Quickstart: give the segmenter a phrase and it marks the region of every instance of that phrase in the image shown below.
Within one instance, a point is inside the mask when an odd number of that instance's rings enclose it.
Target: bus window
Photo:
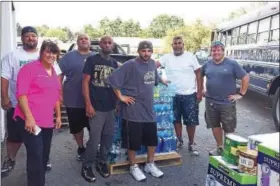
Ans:
[[[238,43],[241,44],[246,44],[245,40],[246,42],[247,30],[247,25],[243,25],[245,26],[241,26],[240,29],[240,33]]]
[[[270,38],[271,41],[279,41],[279,14],[277,15],[272,17],[271,25]]]
[[[247,39],[248,37],[247,42],[249,44],[256,43],[256,39],[257,27],[258,22],[256,21],[257,22],[250,23],[249,26],[248,30],[248,34]]]
[[[264,43],[268,41],[269,35],[269,34],[270,18],[270,17],[262,20],[260,20],[259,24],[259,28],[258,32],[257,41],[259,43]]]

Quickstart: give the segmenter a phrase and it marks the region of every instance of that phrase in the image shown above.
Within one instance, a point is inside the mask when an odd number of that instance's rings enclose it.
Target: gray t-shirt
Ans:
[[[229,99],[228,98],[229,95],[235,94],[237,93],[236,80],[237,79],[241,79],[246,75],[246,71],[234,60],[228,58],[224,58],[223,62],[219,64],[215,64],[213,60],[212,59],[207,61],[202,67],[202,71],[201,71],[203,76],[206,76],[206,99],[207,99],[219,104],[227,104],[231,103]]]
[[[120,89],[123,95],[131,96],[135,98],[135,104],[131,105],[127,105],[122,102],[122,109],[123,116],[122,114],[123,119],[130,121],[139,122],[155,122],[155,114],[153,108],[153,102],[154,86],[158,84],[159,78],[156,66],[155,61],[151,59],[147,62],[145,62],[139,58],[137,58],[128,61],[117,70],[113,72],[111,76],[110,75],[107,81],[114,89]]]
[[[66,107],[75,108],[85,108],[85,104],[82,92],[83,69],[87,57],[93,54],[93,53],[86,54],[84,55],[80,54],[77,50],[75,50],[68,53],[63,56],[59,63],[58,63],[63,74],[65,75],[66,79],[63,85],[63,100],[64,104]]]

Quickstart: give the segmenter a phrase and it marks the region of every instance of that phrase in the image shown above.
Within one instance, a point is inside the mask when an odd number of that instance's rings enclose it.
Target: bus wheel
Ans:
[[[272,104],[272,114],[274,122],[275,125],[277,130],[280,131],[280,108],[279,110],[280,106],[279,104],[280,100],[280,97],[279,99],[280,95],[279,96],[280,92],[280,89],[279,87],[273,97]]]

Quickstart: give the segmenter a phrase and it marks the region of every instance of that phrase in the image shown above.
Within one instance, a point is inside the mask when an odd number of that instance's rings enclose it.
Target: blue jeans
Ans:
[[[44,186],[45,184],[45,175],[47,162],[49,157],[51,144],[53,133],[53,128],[40,128],[42,129],[40,133],[36,136],[37,135],[32,134],[25,130],[25,121],[17,117],[16,122],[21,126],[22,130],[21,130],[23,138],[23,141],[25,145],[27,153],[27,163],[26,167],[27,171],[27,180],[28,186]]]

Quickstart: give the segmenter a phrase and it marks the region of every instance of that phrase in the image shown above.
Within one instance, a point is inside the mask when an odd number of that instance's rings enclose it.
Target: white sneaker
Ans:
[[[146,176],[144,174],[138,166],[137,164],[130,166],[130,172],[133,177],[138,181],[144,181],[146,180]]]
[[[159,178],[163,177],[164,173],[156,166],[154,162],[152,163],[146,163],[145,168],[144,166],[144,171],[147,173],[149,173],[153,176],[157,178]]]

